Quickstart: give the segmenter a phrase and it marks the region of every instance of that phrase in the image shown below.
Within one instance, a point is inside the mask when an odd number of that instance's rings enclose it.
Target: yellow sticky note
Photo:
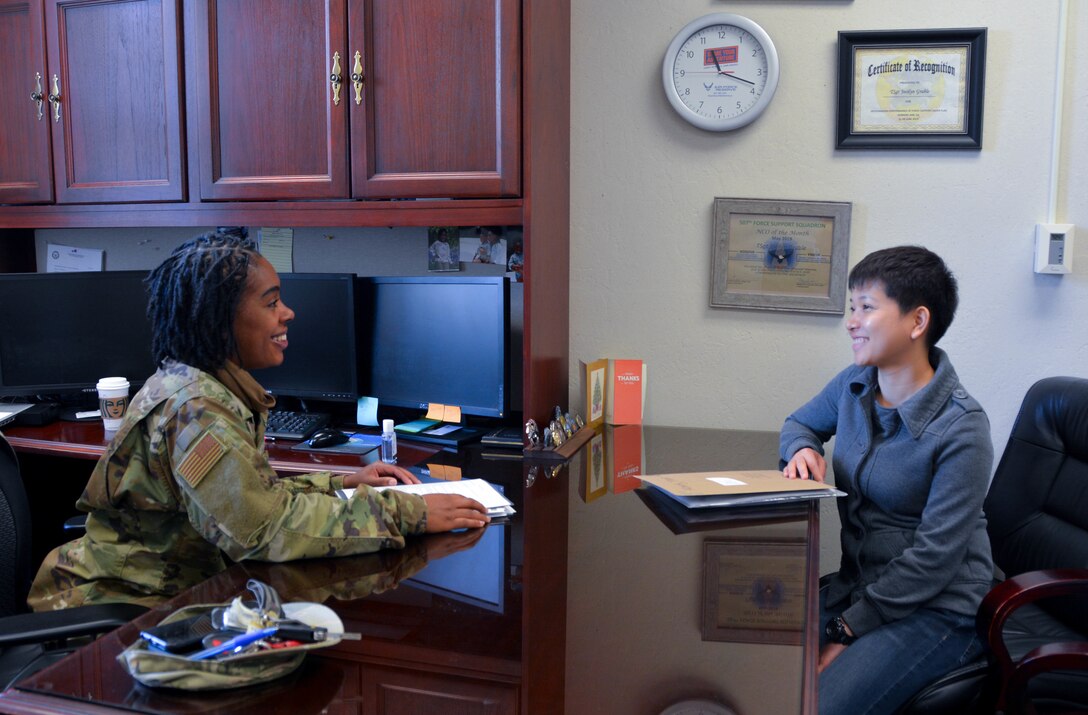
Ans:
[[[431,419],[451,423],[461,423],[461,407],[452,405],[445,405],[437,403],[429,403],[426,419]]]
[[[460,481],[462,478],[461,468],[453,465],[433,464],[428,464],[429,473],[432,478],[448,481]]]

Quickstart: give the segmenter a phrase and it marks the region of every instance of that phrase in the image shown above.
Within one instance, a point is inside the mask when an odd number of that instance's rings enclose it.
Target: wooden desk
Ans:
[[[426,455],[419,461],[461,465],[465,476],[482,476],[503,486],[519,511],[512,520],[480,532],[414,538],[406,551],[290,564],[239,564],[0,695],[2,713],[146,712],[418,713],[422,712],[507,713],[660,712],[673,703],[694,697],[720,701],[747,715],[815,712],[815,598],[818,510],[811,505],[724,513],[696,520],[649,492],[629,488],[636,483],[607,474],[608,468],[627,471],[607,454],[617,434],[609,429],[556,471],[519,460],[486,459],[480,449]],[[273,584],[287,600],[327,600],[351,629],[365,636],[310,655],[301,671],[279,683],[225,694],[182,694],[139,687],[120,667],[115,656],[145,628],[184,603],[223,602],[242,592],[250,576]],[[639,438],[642,473],[685,470],[768,468],[776,464],[777,433],[648,427],[621,432],[622,439]],[[497,571],[494,591],[462,587],[430,576],[444,565]],[[713,590],[721,606],[707,631],[703,623],[706,566],[724,576]],[[777,585],[751,597],[740,575],[747,569],[753,584],[764,566]]]
[[[77,514],[74,506],[82,491],[97,460],[104,452],[108,443],[100,420],[83,422],[58,421],[41,427],[8,427],[3,430],[5,438],[19,454],[20,465],[30,502],[34,508],[32,529],[34,563],[38,563],[55,547],[75,537],[63,530],[64,521]],[[305,452],[292,450],[293,442],[266,442],[271,465],[279,473],[299,473],[360,467],[379,459],[377,449],[365,455]],[[398,457],[402,464],[418,464],[429,458],[440,450],[437,446],[400,439]]]

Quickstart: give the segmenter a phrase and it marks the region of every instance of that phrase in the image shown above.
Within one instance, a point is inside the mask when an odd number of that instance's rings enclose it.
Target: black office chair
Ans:
[[[110,604],[81,607],[45,613],[27,613],[26,599],[37,564],[32,563],[30,509],[15,453],[0,433],[0,692],[6,689],[14,682],[65,656],[91,637],[107,632],[145,612],[147,608],[125,604]]]
[[[899,711],[899,715],[1038,712],[1045,713],[1088,712],[1088,378],[1054,377],[1038,381],[1026,394],[987,495],[985,509],[995,565],[1008,577],[985,597],[978,614],[978,632],[989,644],[990,656],[950,673],[921,691]]]

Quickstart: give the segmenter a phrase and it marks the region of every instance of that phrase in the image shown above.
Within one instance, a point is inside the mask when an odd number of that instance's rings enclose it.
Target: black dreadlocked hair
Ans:
[[[178,246],[165,261],[152,271],[145,281],[149,295],[147,314],[152,327],[152,355],[158,366],[171,359],[211,373],[219,369],[238,351],[233,331],[234,319],[251,264],[258,254],[256,244],[247,238],[245,230],[222,229],[200,235]]]

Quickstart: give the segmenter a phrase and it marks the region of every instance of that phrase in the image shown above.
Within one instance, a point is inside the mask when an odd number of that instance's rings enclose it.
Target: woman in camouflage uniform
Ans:
[[[271,468],[264,446],[265,421],[274,401],[247,371],[281,365],[287,345],[287,325],[295,315],[280,299],[278,275],[249,239],[215,232],[186,242],[149,275],[149,315],[153,328],[153,354],[159,368],[134,397],[122,425],[95,468],[77,507],[88,513],[86,535],[53,550],[43,561],[27,602],[37,611],[104,602],[157,604],[242,559],[276,561],[355,554],[405,546],[405,535],[484,526],[489,519],[479,502],[455,495],[414,496],[390,490],[380,493],[366,487],[415,479],[407,470],[378,462],[346,476],[326,472],[279,478]],[[356,486],[354,498],[341,501],[332,491]]]

